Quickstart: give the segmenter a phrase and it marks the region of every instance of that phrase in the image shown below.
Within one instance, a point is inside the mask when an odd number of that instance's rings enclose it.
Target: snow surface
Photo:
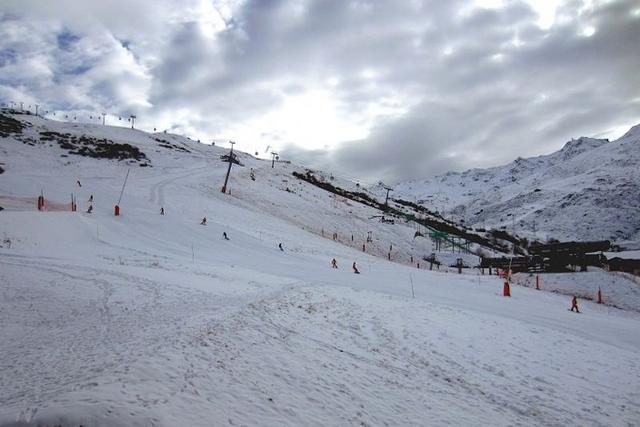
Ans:
[[[568,142],[558,152],[532,158],[519,158],[507,165],[485,169],[473,169],[460,173],[452,172],[429,179],[401,182],[394,186],[394,197],[423,203],[426,207],[443,212],[447,218],[464,222],[467,226],[501,228],[529,238],[545,241],[550,238],[562,240],[585,240],[640,241],[640,143],[640,124],[615,141],[582,137]],[[382,188],[374,187],[372,191],[383,195]]]
[[[85,134],[133,144],[146,153],[152,167],[64,154],[55,144],[29,146],[11,137],[0,139],[4,173],[0,181],[0,323],[0,425],[170,426],[249,425],[638,425],[640,421],[640,316],[636,298],[627,311],[580,300],[582,314],[569,313],[570,297],[513,285],[511,298],[501,297],[502,280],[473,271],[459,275],[444,267],[439,271],[418,270],[408,259],[432,252],[429,239],[413,239],[414,229],[405,224],[386,225],[370,219],[377,211],[330,194],[290,176],[296,165],[263,161],[240,153],[244,167],[233,166],[228,195],[219,191],[227,166],[217,158],[227,150],[205,146],[175,135],[159,136],[189,149],[190,153],[160,147],[147,133],[120,128],[67,124],[20,116],[34,125],[25,132],[35,138],[38,128]],[[58,210],[75,193],[80,203],[80,212],[35,211],[35,198],[42,188],[48,201],[58,203]],[[127,169],[131,171],[121,204],[122,216],[112,216]],[[375,240],[363,254],[361,244],[370,230]],[[89,195],[94,194],[93,214],[85,213]],[[351,273],[352,262],[357,261],[361,275]],[[385,259],[391,243],[394,263]],[[249,168],[255,169],[256,181],[249,179]],[[329,268],[335,256],[340,269]],[[584,276],[575,274],[576,287]],[[204,215],[209,225],[198,225]],[[224,230],[232,240],[221,239]],[[330,239],[336,231],[340,241]]]
[[[539,274],[517,273],[512,276],[515,284],[534,288],[536,284],[536,276],[538,276],[538,285],[541,289],[545,290],[597,301],[597,294],[600,289],[603,300],[607,305],[628,310],[640,311],[640,277],[620,272],[609,272],[590,266],[588,272],[564,273],[543,273]]]

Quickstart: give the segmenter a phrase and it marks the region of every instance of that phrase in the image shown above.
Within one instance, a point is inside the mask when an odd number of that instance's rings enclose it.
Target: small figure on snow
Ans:
[[[89,205],[88,210],[87,208],[87,213],[90,213],[88,214],[92,213],[93,208],[92,205]]]
[[[165,212],[163,207],[161,207],[160,211],[160,215],[165,215]]]
[[[226,232],[223,232],[223,238],[226,240],[230,240],[229,237],[228,237]]]
[[[91,203],[93,202],[93,194],[91,194],[89,199],[88,202]]]
[[[338,269],[336,268],[338,268],[337,261],[334,257],[331,262],[332,268]]]
[[[250,175],[251,180],[254,181],[256,180],[255,174],[253,168],[251,168]]]
[[[278,246],[281,251],[284,251],[282,244],[283,243],[279,243]]]
[[[578,310],[577,297],[575,296],[573,296],[572,301],[572,305],[571,309],[572,313],[574,310],[574,308],[577,313],[580,313],[579,308]]]
[[[205,225],[205,226],[207,225],[207,221],[206,217],[203,217],[202,221],[201,221],[200,225]]]
[[[353,270],[354,273],[356,274],[360,274],[360,273],[356,265],[356,262],[354,261],[352,266]]]
[[[78,187],[82,187],[80,180],[77,180],[77,183]]]

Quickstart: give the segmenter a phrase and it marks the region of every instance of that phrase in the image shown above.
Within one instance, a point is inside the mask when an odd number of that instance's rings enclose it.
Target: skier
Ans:
[[[279,243],[278,246],[281,251],[284,251],[282,244],[283,243]]]
[[[92,213],[93,208],[92,205],[90,205],[87,211],[87,213],[90,213],[88,214]]]
[[[93,202],[93,194],[91,194],[89,199],[88,202],[91,203]]]
[[[579,308],[578,310],[577,297],[575,296],[573,296],[572,301],[572,305],[571,309],[572,313],[574,310],[574,308],[577,313],[580,313]]]
[[[200,225],[205,225],[205,226],[207,225],[207,221],[206,217],[203,217],[202,221],[201,221]]]
[[[230,240],[228,237],[226,232],[223,232],[223,238],[226,240]]]
[[[164,208],[162,207],[161,206],[160,215],[165,215]]]
[[[357,268],[355,260],[352,266],[353,270],[355,274],[360,274],[359,270]]]
[[[337,262],[335,258],[333,258],[331,262],[332,268],[333,268],[337,269],[338,267]]]
[[[81,183],[78,179],[77,182],[78,187],[82,187]]]

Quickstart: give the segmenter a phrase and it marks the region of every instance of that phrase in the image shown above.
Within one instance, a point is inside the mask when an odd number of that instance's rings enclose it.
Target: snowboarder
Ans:
[[[572,301],[572,305],[571,309],[572,313],[574,310],[574,308],[577,313],[580,313],[579,308],[578,310],[577,297],[575,296],[573,296]]]
[[[278,246],[281,251],[284,251],[282,244],[283,243],[279,243]]]
[[[92,213],[93,208],[91,204],[88,208],[87,213],[90,213],[88,214]]]
[[[161,206],[160,215],[165,215],[164,208],[162,207]]]
[[[352,266],[353,270],[355,274],[360,274],[359,270],[357,269],[356,262],[354,262]]]
[[[332,268],[338,269],[336,268],[338,268],[337,261],[334,257],[331,262]]]
[[[203,217],[202,221],[201,221],[200,225],[205,225],[205,226],[207,225],[207,221],[206,217]]]
[[[226,232],[223,232],[223,238],[226,240],[230,240],[228,237]]]
[[[88,202],[91,203],[93,202],[93,194],[91,194],[89,199]]]

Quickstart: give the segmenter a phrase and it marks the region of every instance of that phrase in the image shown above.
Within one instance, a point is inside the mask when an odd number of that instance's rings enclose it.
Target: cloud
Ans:
[[[401,116],[373,127],[367,138],[342,144],[334,149],[305,158],[315,166],[344,170],[370,180],[378,177],[389,181],[434,175],[453,170],[490,166],[524,156],[546,153],[559,148],[567,139],[584,134],[590,135],[622,124],[629,126],[640,121],[640,106],[637,101],[640,90],[640,80],[635,70],[640,64],[640,56],[634,53],[636,40],[640,39],[640,22],[630,14],[631,2],[616,2],[592,9],[579,16],[564,17],[564,23],[543,31],[536,26],[535,17],[526,5],[514,3],[502,9],[473,11],[459,19],[454,29],[428,50],[444,52],[440,57],[432,55],[423,61],[412,61],[412,70],[402,70],[404,81],[416,86],[424,99]],[[596,32],[587,38],[581,30],[584,25],[592,25]],[[568,15],[570,8],[560,12]],[[474,31],[462,31],[467,26]]]
[[[448,171],[495,165],[514,158],[551,152],[571,137],[627,127],[640,121],[640,57],[636,51],[640,33],[640,19],[632,0],[600,2],[560,1],[549,8],[531,7],[529,2],[512,0],[487,7],[463,0],[390,2],[332,0],[262,1],[212,1],[206,0],[84,2],[67,0],[53,3],[7,0],[0,7],[0,97],[4,100],[38,102],[62,111],[136,113],[141,126],[173,129],[201,139],[232,138],[247,152],[269,144],[286,157],[365,181],[419,178]]]

